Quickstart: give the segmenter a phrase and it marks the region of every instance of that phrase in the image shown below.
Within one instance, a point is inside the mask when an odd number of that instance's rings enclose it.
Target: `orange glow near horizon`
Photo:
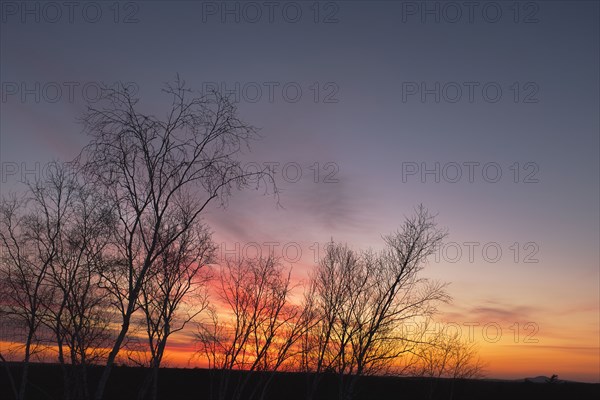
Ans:
[[[456,305],[443,306],[436,320],[451,325],[460,330],[461,337],[468,342],[477,344],[480,358],[484,365],[484,377],[494,379],[522,379],[528,377],[558,375],[560,379],[595,383],[600,383],[600,347],[598,342],[597,309],[592,305],[583,305],[578,309],[572,309],[567,312],[557,309],[550,313],[537,313],[535,321],[526,309],[518,308],[511,310],[492,304],[481,304],[476,310],[457,306],[462,302],[456,301]],[[207,368],[206,356],[197,352],[194,335],[195,329],[194,324],[189,324],[184,331],[178,332],[170,336],[163,359],[163,367],[192,368]],[[213,304],[224,318],[228,314],[213,293]],[[299,284],[306,278],[301,267],[299,271],[295,271],[293,279],[295,284]],[[301,300],[302,287],[298,285],[293,294],[294,302]],[[5,351],[15,343],[0,340],[0,351]],[[55,352],[50,355],[44,354],[44,361],[54,362]]]
[[[562,329],[557,329],[557,315],[544,315],[534,323],[506,313],[500,316],[498,311],[488,310],[488,314],[480,313],[469,319],[465,316],[458,317],[452,306],[447,306],[436,319],[460,329],[461,338],[470,343],[474,343],[478,346],[480,359],[485,365],[484,372],[485,378],[510,379],[522,379],[528,377],[558,375],[560,379],[595,383],[600,383],[600,347],[597,341],[598,336],[583,336],[587,324],[592,324],[595,313],[594,309],[583,308],[579,313],[573,313],[564,320]],[[196,353],[196,347],[190,341],[191,327],[189,332],[174,334],[171,338],[165,354],[165,366],[188,368],[207,367],[205,357]]]
[[[503,333],[500,338],[496,338],[496,328],[489,322],[487,341],[483,335],[483,325],[475,326],[471,325],[469,334],[469,323],[463,326],[463,336],[468,339],[470,334],[479,349],[479,355],[485,366],[484,370],[485,378],[510,379],[520,379],[542,375],[547,376],[557,374],[560,379],[596,383],[600,383],[599,370],[600,349],[592,338],[580,342],[581,346],[571,346],[558,339],[540,335],[529,339],[538,339],[539,343],[523,343],[524,339],[521,335],[519,343],[515,343],[515,331],[504,325]],[[191,332],[182,332],[171,335],[163,360],[163,367],[190,368],[207,368],[207,362],[204,355],[197,353],[197,349],[190,336]],[[0,341],[0,351],[16,346],[14,342]],[[54,362],[55,352],[43,354],[43,362]]]
[[[479,355],[485,364],[485,378],[510,379],[522,379],[527,377],[558,375],[560,379],[596,383],[600,383],[598,376],[598,361],[599,347],[580,348],[574,348],[555,346],[512,344],[483,344],[479,342],[480,347]],[[190,368],[198,367],[203,369],[207,364],[203,357],[191,357],[195,350],[193,346],[178,346],[174,348],[169,348],[165,355],[165,366],[173,367]]]

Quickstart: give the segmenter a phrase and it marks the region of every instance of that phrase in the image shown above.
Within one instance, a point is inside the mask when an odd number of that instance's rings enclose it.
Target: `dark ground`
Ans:
[[[453,385],[453,400],[536,399],[550,400],[555,399],[600,399],[600,384],[593,384],[566,382],[562,383],[534,383],[518,381],[472,380],[436,380],[416,378],[382,377],[361,377],[357,389],[357,400],[378,399],[429,399],[429,393],[433,387],[433,399],[449,399]],[[211,378],[214,385],[218,380],[218,374],[204,369],[185,369],[165,368],[160,370],[159,379],[159,399],[209,399]],[[62,378],[59,365],[49,364],[31,364],[30,369],[30,385],[28,389],[28,399],[62,399]],[[131,367],[115,367],[108,384],[105,399],[136,399],[139,386],[146,376],[147,370]],[[268,399],[303,400],[306,394],[307,376],[300,373],[279,373],[274,378],[270,387]],[[332,375],[324,375],[317,399],[337,400],[337,377]],[[11,399],[12,397],[5,369],[0,371],[0,399]],[[90,379],[94,383],[101,371],[98,366],[90,369]],[[243,373],[234,373],[230,376],[232,381],[243,377]],[[19,365],[11,365],[18,377]]]

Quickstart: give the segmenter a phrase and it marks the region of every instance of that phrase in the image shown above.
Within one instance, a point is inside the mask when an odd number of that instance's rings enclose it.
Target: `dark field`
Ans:
[[[594,384],[567,382],[559,383],[534,383],[521,381],[463,380],[387,377],[362,377],[357,384],[356,399],[452,399],[457,400],[532,399],[600,399],[600,384]],[[204,399],[219,398],[215,391],[211,394],[211,387],[217,387],[222,373],[203,369],[191,369],[161,368],[159,376],[159,399]],[[49,364],[33,364],[30,368],[30,383],[28,390],[28,399],[62,399],[62,378],[59,365]],[[137,399],[138,390],[147,374],[147,370],[134,367],[116,367],[113,371],[107,387],[105,399]],[[265,399],[281,399],[290,400],[306,398],[307,375],[300,373],[277,373],[273,378]],[[338,377],[333,375],[324,375],[316,399],[338,399]],[[4,369],[0,375],[0,399],[11,399],[11,394],[6,372]],[[255,382],[269,377],[254,373],[242,399],[249,398]],[[247,376],[242,372],[229,372],[230,388],[236,387],[234,383]],[[101,371],[101,368],[90,368],[92,388]],[[16,373],[17,365],[12,365],[13,369]]]

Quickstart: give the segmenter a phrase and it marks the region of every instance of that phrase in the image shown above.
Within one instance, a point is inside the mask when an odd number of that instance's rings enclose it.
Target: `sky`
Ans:
[[[99,85],[127,82],[139,93],[143,109],[162,116],[166,99],[159,90],[177,74],[201,93],[215,87],[232,95],[243,120],[259,128],[262,138],[242,157],[249,171],[257,165],[274,165],[281,204],[259,190],[235,193],[226,209],[212,207],[205,216],[222,254],[248,255],[271,248],[294,270],[294,279],[303,280],[329,240],[344,242],[358,249],[382,247],[382,235],[395,231],[420,202],[437,214],[438,225],[448,229],[449,237],[424,270],[426,276],[451,283],[448,290],[454,301],[442,309],[438,320],[456,324],[479,343],[489,377],[506,378],[558,374],[561,379],[600,382],[600,279],[599,48],[599,2],[591,1],[487,2],[403,2],[381,1],[212,2],[164,1],[128,2],[6,2],[0,8],[0,155],[2,196],[18,188],[20,179],[43,176],[48,161],[73,159],[87,140],[77,120],[88,101],[95,101]],[[190,338],[185,333],[172,340],[171,363],[184,366]]]

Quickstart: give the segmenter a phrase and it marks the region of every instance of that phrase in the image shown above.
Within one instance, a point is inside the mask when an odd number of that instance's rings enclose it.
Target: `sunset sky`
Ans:
[[[115,8],[112,2],[80,3],[74,8],[44,8],[40,2],[2,2],[0,31],[1,89],[0,142],[2,196],[19,188],[18,180],[43,175],[46,162],[73,159],[87,140],[77,120],[89,99],[95,99],[98,83],[130,82],[139,92],[142,108],[161,117],[168,100],[159,89],[178,74],[192,87],[201,91],[216,86],[237,96],[240,116],[259,129],[263,137],[243,157],[248,169],[271,162],[275,167],[281,205],[260,190],[235,193],[227,209],[211,208],[205,216],[222,254],[254,255],[257,247],[273,249],[294,272],[294,279],[303,280],[329,240],[345,242],[357,249],[382,248],[382,235],[395,231],[420,202],[437,214],[440,226],[449,229],[446,244],[425,269],[425,276],[449,282],[453,303],[444,306],[437,319],[463,327],[461,333],[477,341],[490,378],[516,378],[557,374],[559,378],[600,383],[600,294],[599,27],[600,5],[596,1],[478,2],[471,11],[461,3],[368,1],[251,3],[233,2],[126,2]],[[173,365],[189,365],[190,331],[173,338],[167,359]]]

